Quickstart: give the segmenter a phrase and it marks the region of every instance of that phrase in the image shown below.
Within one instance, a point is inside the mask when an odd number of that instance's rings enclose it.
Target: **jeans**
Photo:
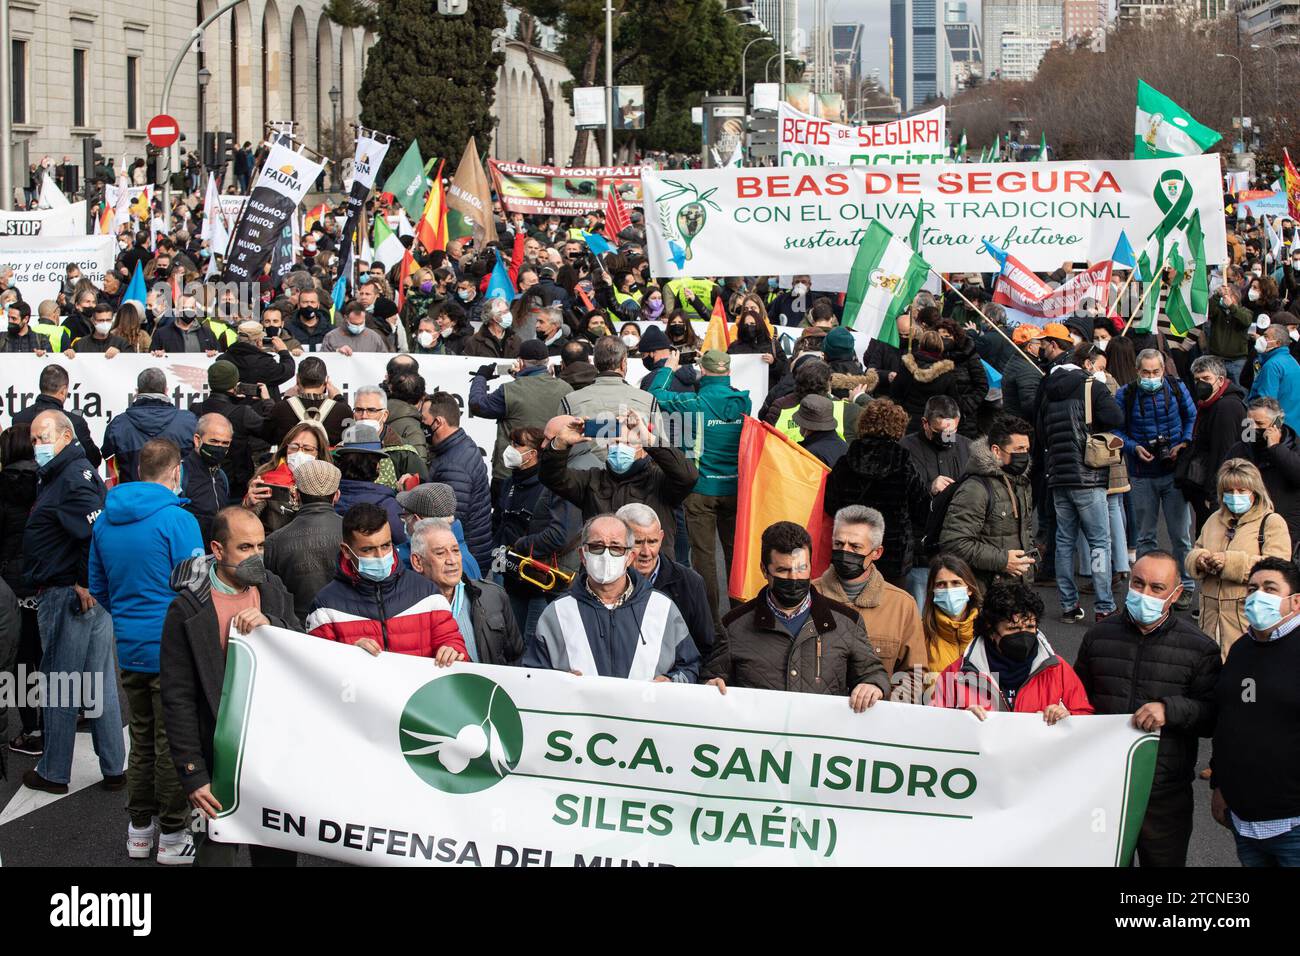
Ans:
[[[131,744],[127,768],[127,808],[132,824],[138,829],[148,828],[153,816],[158,816],[162,833],[174,833],[183,830],[188,822],[189,808],[171,757],[163,722],[159,674],[122,671],[122,684],[127,698]]]
[[[1238,359],[1222,359],[1226,370],[1228,380],[1233,383],[1240,384],[1240,376],[1246,362],[1246,358],[1240,358]]]
[[[928,566],[914,567],[908,572],[905,589],[916,600],[918,609],[924,609],[927,590],[929,571]]]
[[[1130,569],[1123,505],[1121,501],[1122,495],[1116,494],[1107,494],[1107,504],[1111,545],[1111,557],[1112,573],[1127,573]],[[1082,576],[1092,576],[1087,557],[1088,549],[1083,535],[1081,531],[1076,540],[1078,574]]]
[[[692,493],[687,498],[684,506],[686,523],[691,547],[692,566],[703,578],[715,628],[720,629],[720,599],[716,559],[717,541],[721,539],[725,565],[724,574],[729,581],[736,531],[737,496],[715,496]]]
[[[1056,523],[1056,578],[1063,612],[1078,608],[1078,593],[1073,574],[1076,537],[1081,529],[1089,547],[1095,596],[1094,607],[1097,614],[1107,614],[1115,610],[1111,584],[1109,516],[1105,488],[1053,488],[1052,492]]]
[[[1178,563],[1184,590],[1191,593],[1195,588],[1195,580],[1185,572],[1185,562],[1191,547],[1189,510],[1185,497],[1174,485],[1174,476],[1171,474],[1153,478],[1133,477],[1131,494],[1137,523],[1136,554],[1138,559],[1158,547],[1157,536],[1160,513],[1163,511],[1175,558]]]
[[[93,705],[99,716],[90,718],[92,743],[104,777],[122,775],[126,758],[123,740],[112,622],[107,610],[97,604],[86,612],[80,612],[75,591],[71,586],[52,587],[41,592],[38,619],[43,650],[42,671],[47,680],[49,698],[43,708],[44,732],[44,751],[35,771],[48,781],[61,784],[69,783],[75,743],[78,702],[89,712]],[[66,690],[74,681],[62,675],[75,675],[79,681],[80,701],[66,699]]]
[[[1287,833],[1264,840],[1257,840],[1234,833],[1239,862],[1245,867],[1300,867],[1300,827],[1296,827]]]

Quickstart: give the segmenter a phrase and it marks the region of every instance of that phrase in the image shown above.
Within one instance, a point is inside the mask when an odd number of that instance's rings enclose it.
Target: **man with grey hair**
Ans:
[[[1181,380],[1166,376],[1165,355],[1156,349],[1144,349],[1137,357],[1139,381],[1120,388],[1115,399],[1125,414],[1125,424],[1117,433],[1123,441],[1131,484],[1131,495],[1137,527],[1136,540],[1136,558],[1158,548],[1159,519],[1163,513],[1173,552],[1181,570],[1183,590],[1174,607],[1181,612],[1193,606],[1195,581],[1184,565],[1191,548],[1190,518],[1186,498],[1174,480],[1178,457],[1191,446],[1197,414],[1196,406]]]
[[[566,395],[560,404],[559,414],[579,417],[589,421],[597,421],[608,426],[609,437],[613,437],[615,420],[626,415],[628,410],[635,410],[642,422],[656,422],[655,433],[664,433],[658,426],[658,403],[649,393],[626,381],[628,351],[626,345],[616,336],[602,336],[596,343],[593,362],[597,371],[597,378],[592,384]],[[603,438],[596,442],[596,456],[605,461],[608,442]]]
[[[1286,416],[1275,398],[1256,398],[1249,402],[1245,427],[1241,433],[1241,439],[1226,452],[1227,459],[1244,458],[1258,467],[1276,512],[1286,520],[1293,542],[1300,541],[1300,441],[1294,428],[1286,423]]]
[[[565,327],[562,304],[553,303],[534,311],[534,323],[536,338],[545,345],[549,356],[559,356],[568,340],[565,334]]]
[[[210,540],[211,525],[216,513],[226,506],[230,499],[229,480],[221,466],[229,452],[233,439],[233,428],[229,420],[219,413],[207,413],[199,419],[190,444],[183,447],[181,498],[186,499],[184,508],[198,520],[202,540],[206,548]]]
[[[71,774],[79,703],[84,705],[91,720],[91,734],[105,789],[120,790],[125,787],[125,752],[115,666],[113,625],[109,615],[89,592],[89,569],[93,526],[103,510],[107,489],[75,438],[71,421],[60,411],[48,410],[37,415],[31,424],[31,439],[38,471],[38,493],[24,529],[23,548],[28,582],[39,591],[38,623],[43,651],[40,671],[50,687],[69,685],[56,675],[81,674],[77,688],[95,688],[97,700],[50,699],[43,708],[44,752],[38,765],[22,775],[26,788],[66,795]]]
[[[137,462],[140,451],[151,438],[164,438],[172,441],[183,454],[191,445],[197,429],[197,418],[190,410],[180,408],[168,393],[167,376],[161,368],[151,367],[139,372],[136,398],[124,412],[114,416],[107,426],[102,450],[105,458],[114,461],[118,484],[137,480]]]
[[[429,478],[428,467],[423,456],[414,447],[403,442],[400,436],[388,425],[389,413],[389,397],[381,387],[374,385],[364,385],[357,388],[354,393],[352,412],[355,421],[372,423],[380,432],[380,443],[392,466],[394,479],[413,474],[421,483]],[[381,468],[380,483],[388,484],[386,470]]]
[[[885,519],[879,510],[861,505],[851,505],[840,509],[833,519],[831,566],[815,583],[818,592],[827,598],[853,608],[857,613],[868,640],[890,677],[893,700],[920,703],[922,688],[921,674],[927,665],[927,652],[917,604],[911,595],[887,582],[874,565],[884,551]]]
[[[630,503],[619,508],[615,515],[631,527],[634,537],[634,557],[632,567],[657,590],[667,595],[681,611],[697,649],[703,656],[713,646],[718,625],[711,616],[706,587],[701,574],[689,566],[677,562],[661,551],[665,537],[659,517],[651,507],[640,503]]]
[[[1189,456],[1187,466],[1180,470],[1179,481],[1182,491],[1193,509],[1195,522],[1193,537],[1197,536],[1208,517],[1219,507],[1216,478],[1220,467],[1227,458],[1229,449],[1241,439],[1243,423],[1248,416],[1244,402],[1246,392],[1230,374],[1225,360],[1217,355],[1203,355],[1191,363],[1193,397],[1197,406],[1197,419],[1191,446],[1183,455]]]
[[[1256,350],[1261,356],[1249,395],[1249,399],[1264,397],[1276,399],[1289,420],[1293,422],[1300,421],[1300,365],[1290,353],[1290,338],[1286,326],[1274,320],[1256,339]]]
[[[701,659],[680,611],[669,597],[653,588],[631,565],[635,557],[635,534],[629,526],[614,514],[599,514],[586,522],[581,535],[582,568],[569,593],[549,604],[542,614],[522,662],[524,666],[641,681],[696,683]]]

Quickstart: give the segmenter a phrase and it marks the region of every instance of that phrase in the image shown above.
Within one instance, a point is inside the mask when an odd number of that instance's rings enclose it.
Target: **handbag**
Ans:
[[[1092,390],[1095,380],[1090,378],[1084,384],[1085,429],[1089,432],[1085,442],[1083,461],[1086,466],[1093,468],[1108,468],[1120,464],[1122,458],[1123,440],[1118,435],[1108,432],[1092,434]]]

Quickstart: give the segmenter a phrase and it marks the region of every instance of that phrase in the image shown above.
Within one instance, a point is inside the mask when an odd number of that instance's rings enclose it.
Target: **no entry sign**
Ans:
[[[179,125],[175,118],[166,114],[159,114],[150,120],[146,129],[150,144],[160,149],[170,147],[179,139]]]

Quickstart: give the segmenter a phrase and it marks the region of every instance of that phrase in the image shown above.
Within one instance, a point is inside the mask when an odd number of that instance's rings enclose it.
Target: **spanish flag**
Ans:
[[[735,339],[735,329],[728,323],[723,298],[720,294],[715,301],[710,320],[704,336],[701,351],[718,350],[727,351],[728,347]]]
[[[416,226],[416,237],[425,251],[446,250],[447,234],[447,208],[445,194],[441,177],[443,165],[440,160],[436,174],[432,178],[422,215]]]
[[[779,521],[791,521],[808,529],[812,539],[812,576],[815,581],[829,566],[831,546],[831,519],[824,511],[825,485],[829,470],[819,459],[788,440],[783,434],[760,420],[747,416],[744,421],[740,444],[736,533],[729,592],[733,599],[747,601],[753,598],[765,584],[761,566],[761,536],[767,527]]]
[[[304,234],[310,232],[315,223],[322,220],[328,209],[327,204],[323,202],[305,213],[302,230]]]

